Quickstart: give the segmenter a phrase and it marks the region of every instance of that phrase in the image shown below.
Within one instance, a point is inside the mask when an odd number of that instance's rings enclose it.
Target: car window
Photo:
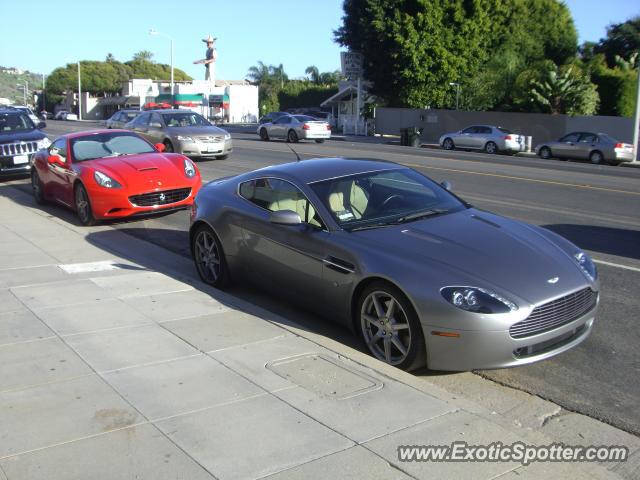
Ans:
[[[578,133],[571,133],[565,136],[560,139],[560,142],[576,142],[579,140],[580,134]]]
[[[300,122],[306,122],[313,121],[317,121],[317,119],[307,115],[295,115],[294,118]]]
[[[492,133],[492,129],[489,127],[488,127],[481,126],[476,128],[476,133],[485,134],[490,134]]]
[[[513,131],[510,130],[503,127],[497,127],[497,129],[501,132],[505,134],[513,134]]]
[[[442,214],[466,208],[458,199],[439,185],[414,170],[403,168],[398,169],[370,172],[311,183],[310,186],[341,226],[348,229],[383,225],[434,214]]]
[[[66,161],[67,155],[67,144],[66,139],[59,139],[55,141],[49,148],[49,155],[59,155],[62,159]]]
[[[158,123],[161,125],[163,124],[161,116],[157,113],[152,113],[150,120],[150,124],[153,123]]]
[[[12,113],[4,113],[0,114],[0,133],[7,133],[17,131],[33,130],[35,126],[30,118],[24,113]]]
[[[136,118],[139,114],[139,112],[138,112],[132,111],[134,112],[122,112],[121,114],[121,118],[125,121],[130,121]]]
[[[287,124],[291,123],[292,117],[288,116],[283,116],[279,118],[274,122],[277,124]]]
[[[132,125],[135,126],[142,126],[147,125],[150,118],[150,114],[149,113],[146,113],[142,114],[133,121]]]
[[[607,134],[605,134],[601,133],[600,135],[599,133],[599,138],[600,138],[605,142],[613,143],[614,144],[619,143],[620,142],[616,139]]]
[[[79,162],[101,158],[107,158],[124,156],[142,153],[151,153],[157,151],[151,145],[136,134],[125,132],[108,132],[87,135],[71,139],[71,146],[74,162]]]
[[[210,126],[211,124],[202,116],[194,112],[180,112],[178,113],[170,113],[162,114],[164,120],[164,124],[169,127],[191,127]]]
[[[321,220],[311,203],[299,189],[289,182],[274,178],[262,178],[253,180],[240,184],[239,193],[243,197],[261,208],[274,212],[274,211],[291,210],[299,214],[302,221],[318,227],[323,227]]]
[[[474,126],[470,127],[468,127],[461,131],[463,132],[460,133],[466,134],[475,133],[476,131],[476,127]]]
[[[598,142],[598,137],[594,134],[588,133],[584,133],[581,135],[580,142],[583,143],[594,143]]]

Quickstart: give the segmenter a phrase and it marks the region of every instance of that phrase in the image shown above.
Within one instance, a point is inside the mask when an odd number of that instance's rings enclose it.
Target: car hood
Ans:
[[[218,127],[212,126],[208,126],[206,127],[167,127],[166,130],[169,135],[199,136],[218,135],[223,135],[227,133],[226,131]]]
[[[85,161],[78,164],[101,172],[108,175],[126,187],[138,190],[168,189],[187,185],[187,178],[184,172],[184,156],[177,154],[147,153],[143,154]]]
[[[18,141],[36,141],[41,140],[46,137],[45,133],[39,130],[35,129],[30,131],[24,132],[12,132],[4,134],[0,134],[0,143],[12,143]]]
[[[572,291],[586,286],[589,282],[571,256],[579,249],[568,242],[555,242],[552,236],[545,235],[536,227],[478,210],[470,209],[463,211],[395,226],[352,232],[353,238],[360,246],[368,245],[379,251],[385,251],[412,261],[419,268],[425,269],[425,264],[441,271],[443,278],[480,283],[472,286],[498,289],[534,304],[561,291]]]

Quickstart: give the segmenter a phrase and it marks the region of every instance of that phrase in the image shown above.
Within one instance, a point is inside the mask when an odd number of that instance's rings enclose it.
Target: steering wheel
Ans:
[[[404,200],[404,197],[401,195],[397,194],[393,194],[384,200],[382,204],[382,207],[387,207],[389,203],[394,201],[401,200],[399,201]]]

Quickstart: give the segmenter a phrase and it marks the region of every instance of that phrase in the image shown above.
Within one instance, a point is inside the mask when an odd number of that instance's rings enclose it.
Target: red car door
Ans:
[[[57,200],[69,206],[74,206],[73,191],[73,182],[75,178],[75,173],[72,168],[72,161],[68,149],[68,144],[67,139],[60,139],[53,144],[50,153],[53,155],[59,155],[63,162],[59,164],[56,163],[48,164],[47,186],[51,195]]]

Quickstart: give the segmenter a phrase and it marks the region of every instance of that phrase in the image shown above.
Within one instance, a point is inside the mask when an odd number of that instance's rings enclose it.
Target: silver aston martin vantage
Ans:
[[[407,370],[423,365],[439,370],[489,369],[522,365],[549,358],[577,346],[588,337],[593,327],[600,296],[596,269],[589,256],[565,239],[545,229],[475,209],[452,192],[416,171],[391,162],[326,158],[274,166],[211,182],[200,190],[193,206],[190,233],[192,254],[201,279],[220,289],[239,279],[248,280],[302,306],[310,307],[356,331],[375,358]]]

